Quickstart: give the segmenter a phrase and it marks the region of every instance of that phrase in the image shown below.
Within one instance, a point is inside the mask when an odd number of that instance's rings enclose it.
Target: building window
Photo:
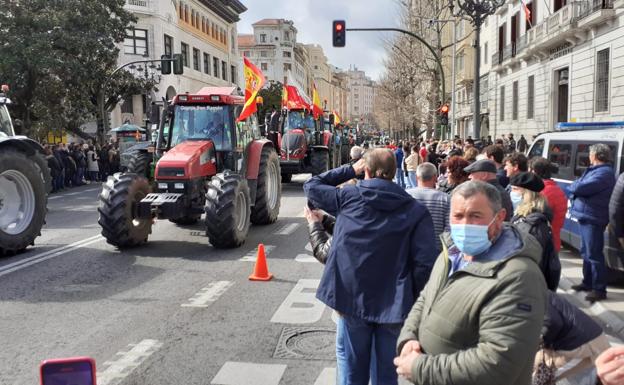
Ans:
[[[528,77],[528,87],[527,108],[527,119],[533,119],[534,117],[534,104],[535,96],[534,81],[534,77],[533,75]]]
[[[170,56],[168,57],[172,57],[173,53],[173,39],[171,36],[165,35],[164,36],[164,54]]]
[[[290,32],[288,31],[284,31],[284,40],[286,41],[290,41]]]
[[[206,74],[210,75],[210,55],[206,53],[203,53],[203,69]]]
[[[227,63],[224,61],[222,61],[222,79],[227,81]]]
[[[595,112],[607,112],[609,108],[609,48],[597,51],[596,69],[595,96]]]
[[[483,59],[484,64],[488,64],[488,42],[485,42],[484,46],[484,50]]]
[[[500,88],[500,121],[504,121],[505,111],[505,88],[506,87],[502,86]]]
[[[266,63],[261,63],[261,70],[263,71],[267,71],[268,69],[268,64]],[[284,83],[286,83],[285,81]]]
[[[458,71],[463,71],[464,65],[464,56],[463,52],[461,53],[459,53],[456,58],[457,62],[456,64],[457,70]]]
[[[184,18],[185,22],[187,22],[188,24],[189,18],[188,5],[185,5],[184,8]]]
[[[200,53],[199,49],[193,48],[193,68],[198,71],[200,71]]]
[[[131,96],[124,100],[124,101],[121,105],[121,113],[134,114],[133,97]]]
[[[195,12],[192,8],[191,13],[191,25],[194,26],[195,26]]]
[[[181,50],[183,66],[188,67],[189,65],[189,48],[188,44],[184,43],[181,43]]]
[[[283,69],[284,71],[288,71],[292,69],[292,65],[289,63],[284,63]]]
[[[517,120],[518,118],[518,81],[514,81],[512,87],[512,120]]]
[[[230,77],[231,83],[237,83],[237,71],[236,66],[231,66],[231,79]]]
[[[127,54],[134,54],[138,55],[147,56],[148,55],[147,36],[147,30],[141,29],[126,29],[126,36],[124,40],[124,52]]]
[[[292,54],[291,56],[291,52],[287,51],[283,51],[283,57],[286,58],[291,58]]]
[[[250,57],[251,56],[250,51],[243,51],[243,56],[248,57]]]
[[[215,57],[213,57],[213,76],[217,78],[219,77],[219,59]]]
[[[267,35],[265,34],[260,34],[260,42],[262,43],[266,43],[267,37]]]
[[[264,57],[263,58],[267,57],[267,51],[260,51],[260,57]]]
[[[181,2],[180,1],[179,8],[179,17],[182,21],[184,18],[184,4]]]

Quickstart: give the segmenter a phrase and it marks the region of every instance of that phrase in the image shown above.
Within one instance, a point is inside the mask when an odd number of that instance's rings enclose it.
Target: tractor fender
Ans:
[[[0,138],[0,149],[10,148],[14,148],[24,153],[28,156],[31,156],[38,152],[44,155],[44,150],[43,146],[36,141],[31,139],[24,136],[13,136],[15,137]]]
[[[314,145],[316,146],[311,146],[312,151],[325,151],[329,152],[329,148],[328,146],[320,145]]]
[[[259,139],[251,142],[247,147],[246,151],[246,155],[243,167],[243,172],[247,180],[257,180],[259,171],[259,167],[261,156],[262,150],[266,147],[274,148],[273,142],[267,139]]]

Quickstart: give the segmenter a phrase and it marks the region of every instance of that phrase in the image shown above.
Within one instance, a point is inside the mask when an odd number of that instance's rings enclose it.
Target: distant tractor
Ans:
[[[51,191],[52,185],[50,172],[44,154],[44,149],[39,143],[24,136],[16,136],[7,107],[11,103],[4,93],[0,93],[0,255],[10,255],[21,251],[33,244],[36,237],[40,235],[41,229],[44,224],[47,207],[47,194]]]
[[[289,183],[293,174],[308,173],[315,175],[321,174],[331,168],[335,163],[335,158],[333,134],[331,129],[332,125],[323,123],[314,119],[310,111],[303,109],[284,110],[280,126],[280,134],[279,145],[282,182]]]
[[[136,246],[147,242],[155,218],[166,219],[178,224],[194,224],[205,213],[206,233],[211,244],[217,248],[238,247],[244,243],[251,223],[261,225],[276,222],[279,212],[281,195],[280,166],[274,143],[261,137],[255,115],[237,124],[236,119],[244,106],[244,97],[236,94],[233,87],[213,88],[205,87],[196,94],[182,94],[175,96],[163,112],[155,145],[135,152],[129,164],[129,172],[109,177],[100,196],[99,219],[103,235],[109,243],[120,248]]]

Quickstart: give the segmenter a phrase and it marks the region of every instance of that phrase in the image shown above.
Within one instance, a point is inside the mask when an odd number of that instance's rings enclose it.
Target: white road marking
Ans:
[[[189,303],[182,304],[181,307],[208,307],[211,303],[216,301],[225,291],[231,287],[234,283],[230,281],[217,281],[209,284],[208,287],[202,289],[193,297],[189,299]]]
[[[299,254],[295,257],[295,261],[297,262],[304,263],[318,263],[318,261],[312,256],[308,254]]]
[[[291,223],[282,227],[273,234],[278,235],[290,235],[295,232],[300,225],[299,223]]]
[[[296,324],[308,324],[317,322],[321,319],[326,306],[315,297],[316,290],[320,282],[318,279],[300,279],[298,282],[271,318],[271,322],[275,323]]]
[[[282,377],[287,366],[282,364],[263,364],[240,362],[233,362],[227,361],[221,368],[211,382],[211,384],[226,385],[278,385]]]
[[[47,260],[54,258],[80,248],[103,240],[104,239],[100,234],[83,240],[42,253],[33,256],[4,266],[0,267],[0,277],[8,274]]]
[[[97,383],[100,385],[113,385],[118,384],[151,355],[161,347],[162,343],[156,340],[146,339],[136,344],[128,345],[129,350],[126,352],[118,352],[117,355],[121,356],[117,360],[104,362],[103,366],[108,366],[105,370],[97,373]]]
[[[305,250],[311,252],[313,252],[313,250],[311,245],[312,244],[308,242],[305,247]]]
[[[48,200],[58,199],[62,197],[62,196],[55,195],[57,196],[48,197]]]
[[[332,368],[331,367],[327,368],[324,368],[314,383],[314,385],[335,385],[336,381],[336,368]]]
[[[64,194],[64,196],[72,196],[77,195],[83,193],[81,192],[74,192],[70,193]]]
[[[257,247],[247,253],[246,255],[239,259],[239,261],[254,262],[256,261],[257,257]],[[265,256],[268,256],[275,247],[274,245],[264,245],[265,251]]]

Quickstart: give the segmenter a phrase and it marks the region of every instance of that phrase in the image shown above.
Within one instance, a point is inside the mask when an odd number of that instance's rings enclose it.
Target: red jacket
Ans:
[[[561,246],[560,233],[564,223],[566,212],[567,212],[568,200],[561,188],[551,179],[544,179],[543,181],[545,186],[541,193],[545,197],[550,208],[553,214],[551,225],[553,237],[553,243],[556,250],[558,252]]]

